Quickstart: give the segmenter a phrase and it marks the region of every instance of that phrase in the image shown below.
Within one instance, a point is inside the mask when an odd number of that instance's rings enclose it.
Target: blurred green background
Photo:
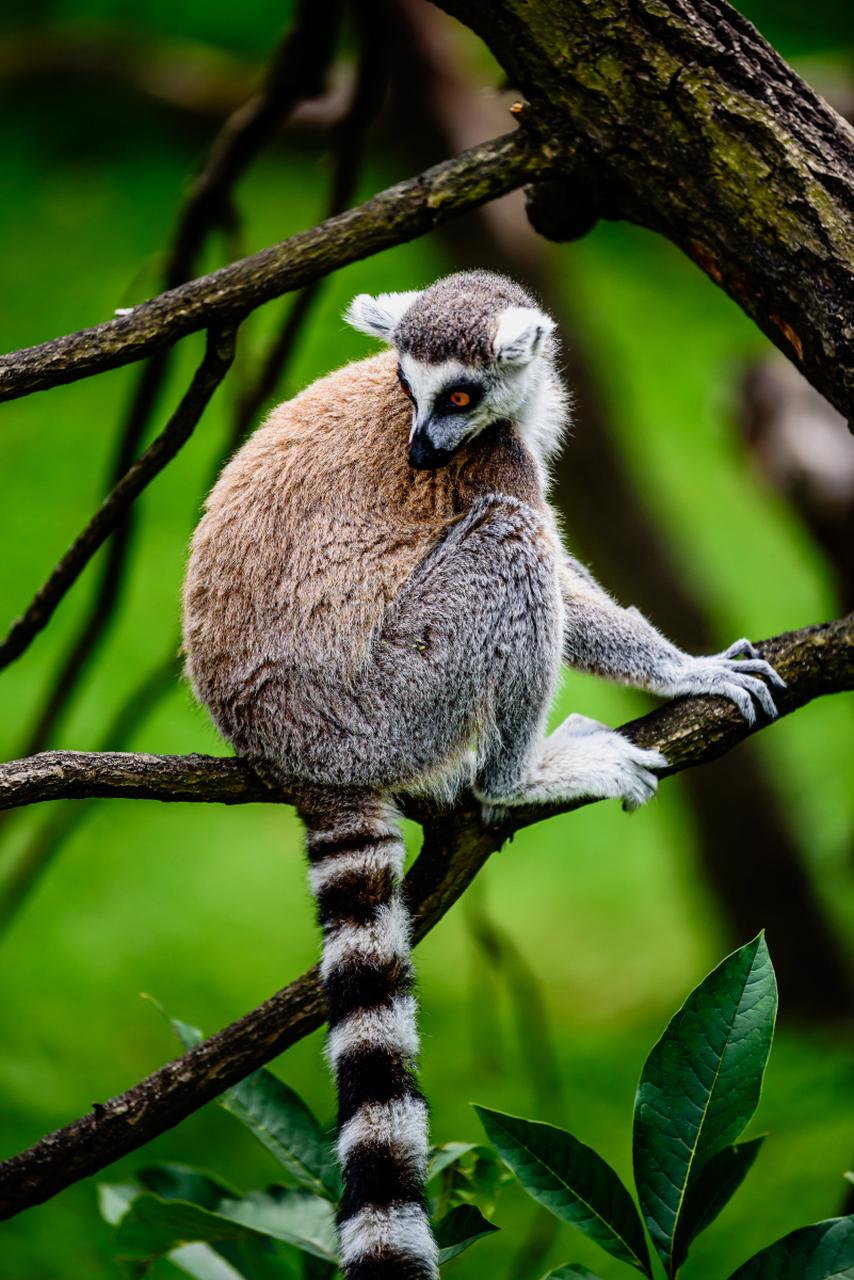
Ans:
[[[687,992],[736,942],[699,866],[697,821],[680,782],[669,781],[655,802],[631,817],[605,803],[525,831],[493,861],[417,953],[424,1039],[423,1075],[436,1141],[480,1140],[470,1101],[561,1123],[602,1152],[627,1179],[633,1093],[644,1055]],[[94,803],[0,940],[0,1155],[10,1155],[150,1073],[177,1052],[170,1031],[141,991],[209,1033],[241,1015],[316,960],[318,947],[296,820],[290,810]],[[116,29],[147,50],[193,49],[204,64],[239,78],[269,54],[287,18],[289,5],[140,0],[132,14],[116,0],[31,3],[24,25],[0,27],[2,172],[0,349],[11,350],[97,323],[154,292],[181,196],[221,121],[125,82],[73,68],[39,67],[38,50]],[[570,310],[628,470],[722,646],[739,636],[764,637],[839,615],[833,570],[796,512],[753,468],[738,429],[741,376],[768,346],[742,313],[669,243],[628,224],[601,224],[582,243],[542,247],[544,269]],[[839,1212],[854,1154],[854,1047],[848,1015],[829,1020],[786,1019],[778,1035],[756,1129],[772,1134],[744,1189],[691,1254],[690,1275],[716,1278],[789,1229]],[[131,367],[2,406],[0,599],[8,621],[20,612],[101,499],[118,427],[139,372]],[[119,704],[174,646],[183,560],[204,491],[228,433],[242,370],[263,352],[284,305],[275,302],[246,322],[239,361],[187,447],[144,495],[121,612],[51,745],[93,750]],[[854,700],[848,695],[821,700],[761,735],[756,746],[772,792],[844,958],[854,972]],[[458,266],[447,238],[433,236],[347,269],[328,281],[303,331],[281,395],[371,348],[339,319],[354,292],[414,287]],[[93,1179],[0,1227],[0,1278],[116,1277],[110,1230],[98,1219]],[[238,186],[245,253],[279,240],[323,216],[328,179],[325,134],[307,127],[286,132]],[[851,79],[854,15],[849,2],[763,3],[741,8],[827,94]],[[212,1105],[105,1175],[115,1182],[150,1158],[197,1162],[247,1189],[278,1178],[278,1165],[228,1116]],[[63,603],[49,629],[0,680],[2,758],[19,755],[31,717],[85,613],[98,572],[95,564]],[[126,744],[133,750],[226,752],[183,685],[175,684]],[[520,1252],[534,1219],[530,1201],[508,1190],[495,1217],[504,1230],[453,1264],[459,1278],[527,1274]],[[582,676],[567,677],[554,717],[578,710],[615,725],[644,712],[647,699]],[[316,1034],[273,1066],[329,1122],[334,1101]],[[413,171],[381,127],[372,134],[360,189],[363,197]],[[51,814],[41,805],[2,826],[1,875]],[[610,1280],[621,1268],[563,1226],[547,1261],[582,1260]],[[202,351],[199,335],[181,344],[154,427],[162,426]],[[474,81],[495,71],[462,36],[458,55]],[[524,1051],[532,1009],[547,1061]],[[484,931],[502,939],[504,963],[496,967],[483,944]],[[205,267],[225,261],[223,238],[212,236]],[[162,1261],[157,1277],[180,1274]]]

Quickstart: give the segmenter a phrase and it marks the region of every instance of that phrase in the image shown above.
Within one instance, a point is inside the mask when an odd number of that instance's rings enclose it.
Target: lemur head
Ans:
[[[415,469],[435,469],[447,463],[463,445],[493,423],[510,418],[538,438],[544,432],[532,422],[547,382],[555,386],[553,322],[515,282],[495,274],[475,270],[446,277],[423,291],[356,296],[344,317],[349,324],[396,347],[399,357],[398,376],[402,392],[413,404],[413,421],[409,444],[409,464]],[[547,454],[554,445],[535,438],[530,442]],[[560,413],[554,432],[563,424]],[[554,393],[563,405],[559,390]]]

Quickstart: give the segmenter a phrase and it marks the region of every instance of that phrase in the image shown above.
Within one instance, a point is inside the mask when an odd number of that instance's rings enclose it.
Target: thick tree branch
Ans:
[[[238,758],[197,755],[178,757],[139,753],[54,751],[0,765],[0,810],[60,799],[117,798],[202,803],[293,803],[293,797],[263,784],[247,764]],[[676,699],[622,729],[634,742],[663,751],[671,765],[662,776],[715,759],[766,725],[764,721],[749,727],[731,703],[719,697]],[[759,649],[787,681],[787,688],[774,694],[781,715],[788,714],[821,695],[854,689],[854,616],[785,634],[759,643]],[[513,810],[512,831],[578,806],[574,804]],[[438,819],[438,810],[413,801],[406,810],[419,820]]]
[[[420,236],[446,220],[554,171],[559,159],[566,165],[571,155],[571,145],[550,134],[540,139],[521,129],[477,147],[381,193],[361,205],[277,244],[134,307],[129,313],[93,328],[0,357],[0,402],[137,361],[190,333],[217,323],[238,321],[264,302],[305,285],[344,266]]]
[[[123,1094],[0,1165],[0,1219],[44,1201],[72,1183],[94,1173],[168,1129],[319,1026],[325,1017],[318,973],[315,968],[256,1009]],[[241,803],[259,800],[282,801],[285,795],[267,791],[240,761],[198,756],[178,758],[137,755],[95,755],[56,752],[1,767],[0,784],[6,805],[66,796],[114,796]],[[486,827],[481,820],[478,806],[463,801],[449,813],[421,803],[407,804],[407,811],[424,823],[424,846],[405,883],[418,940],[422,938],[457,900],[488,858],[516,831],[543,818],[579,807],[579,803],[517,809],[502,826]],[[748,727],[729,703],[719,698],[678,699],[622,728],[634,741],[666,752],[672,773],[719,756],[761,726]],[[777,637],[759,646],[789,682],[779,699],[781,714],[787,714],[819,695],[854,688],[854,614],[845,619]]]
[[[105,540],[116,528],[135,499],[186,443],[196,426],[213,394],[228,370],[234,358],[236,330],[231,328],[209,330],[205,356],[180,404],[162,432],[149,447],[129,468],[64,556],[23,615],[14,622],[7,636],[0,644],[0,669],[8,665],[26,649],[32,640],[48,623],[59,603]]]
[[[550,184],[533,200],[534,225],[557,238],[572,238],[588,229],[597,216],[625,217],[669,236],[720,285],[849,420],[854,419],[854,235],[854,130],[805,84],[744,18],[722,0],[530,0],[439,0],[440,6],[475,30],[487,43],[511,79],[531,101],[533,112],[573,134],[586,161],[569,183]]]

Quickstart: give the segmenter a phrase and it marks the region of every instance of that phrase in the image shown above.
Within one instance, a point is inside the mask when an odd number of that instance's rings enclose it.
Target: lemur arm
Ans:
[[[652,626],[635,607],[622,609],[599,585],[585,567],[565,552],[559,568],[561,589],[565,610],[563,658],[564,664],[664,696],[717,694],[733,700],[749,724],[755,721],[754,697],[770,719],[778,714],[768,688],[761,677],[780,688],[786,684],[747,639],[737,641],[721,654],[697,658],[681,651]]]

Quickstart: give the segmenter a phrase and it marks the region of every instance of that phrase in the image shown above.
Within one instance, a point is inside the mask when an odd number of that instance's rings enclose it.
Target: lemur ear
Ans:
[[[395,329],[401,317],[409,307],[420,295],[421,291],[379,294],[375,298],[365,293],[355,297],[343,315],[344,322],[369,335],[378,338],[391,345]]]
[[[510,306],[500,314],[493,344],[496,358],[503,363],[511,365],[525,365],[539,353],[546,337],[555,327],[555,321],[537,308]]]

